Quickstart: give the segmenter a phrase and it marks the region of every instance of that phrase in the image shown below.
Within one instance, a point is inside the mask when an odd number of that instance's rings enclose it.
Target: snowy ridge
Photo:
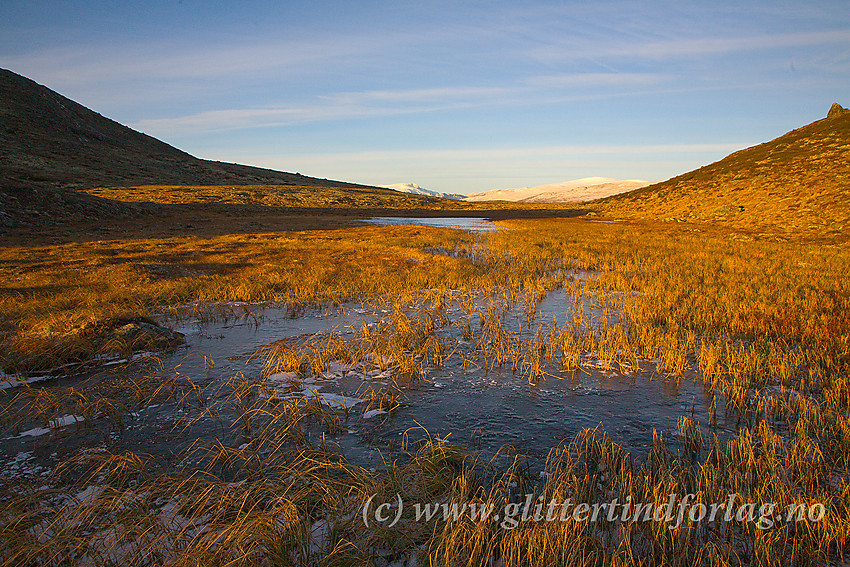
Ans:
[[[603,177],[588,177],[575,180],[531,187],[511,189],[495,190],[472,194],[465,199],[469,201],[482,201],[499,200],[534,203],[575,202],[584,202],[606,197],[634,190],[648,185],[653,182],[638,179],[628,180],[621,180]]]
[[[466,199],[466,195],[444,193],[428,190],[421,187],[414,183],[400,183],[396,184],[378,186],[401,192],[419,195],[429,196],[457,200],[462,200]]]

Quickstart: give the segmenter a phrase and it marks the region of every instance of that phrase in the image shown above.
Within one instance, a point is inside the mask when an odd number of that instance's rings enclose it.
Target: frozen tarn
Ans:
[[[466,230],[472,232],[490,232],[499,228],[486,218],[476,217],[434,217],[426,218],[422,217],[418,218],[404,217],[373,217],[365,220],[369,223],[383,225],[415,225],[445,228],[453,228]]]
[[[594,302],[591,295],[574,296],[569,288],[552,291],[540,301],[531,320],[526,316],[524,303],[502,305],[497,297],[494,312],[511,336],[512,356],[518,356],[518,373],[512,371],[512,359],[500,367],[487,363],[477,345],[487,338],[476,313],[468,320],[465,293],[445,304],[446,325],[434,330],[448,353],[441,367],[428,368],[429,360],[421,360],[425,376],[406,387],[406,381],[397,375],[399,361],[372,351],[377,347],[356,342],[358,362],[328,360],[323,371],[313,374],[303,364],[297,372],[269,372],[268,357],[279,340],[296,348],[355,327],[384,318],[392,332],[392,309],[355,302],[341,305],[328,315],[327,307],[293,312],[283,306],[265,306],[259,325],[214,321],[197,324],[199,333],[186,336],[186,346],[161,356],[162,376],[173,377],[178,386],[200,385],[206,407],[216,407],[221,417],[237,421],[241,414],[229,400],[233,387],[242,381],[267,387],[256,393],[303,407],[323,407],[329,412],[344,412],[355,421],[342,423],[328,437],[352,463],[370,463],[375,457],[374,450],[395,451],[406,431],[413,442],[427,436],[426,431],[470,448],[483,458],[490,459],[506,446],[521,447],[532,465],[582,430],[602,425],[628,451],[641,458],[652,448],[653,430],[674,431],[683,408],[705,430],[734,429],[732,418],[719,414],[713,424],[711,396],[689,371],[674,380],[658,379],[653,362],[641,359],[637,368],[615,365],[597,369],[598,353],[582,352],[580,369],[561,371],[558,353],[542,361],[546,376],[531,384],[523,372],[524,352],[557,323],[560,329],[569,325],[574,302],[585,320],[617,319],[617,311]],[[221,439],[220,423],[203,408],[183,408],[177,400],[156,398],[135,410],[120,439],[111,437],[116,449],[159,455],[189,450],[198,439]],[[100,418],[66,436],[57,447],[61,459],[100,440],[113,421]],[[406,404],[383,415],[361,403],[395,378],[403,389]],[[0,448],[8,455],[40,447],[43,437],[29,436],[3,441]],[[111,367],[97,369],[112,381],[149,371],[143,366]],[[412,307],[401,307],[410,319],[422,316],[430,303],[424,299]],[[171,430],[178,421],[187,425],[179,437],[164,442],[163,429]],[[487,314],[489,301],[477,296],[472,308]],[[246,441],[235,431],[224,441],[236,448]],[[307,425],[318,433],[323,424],[307,419]],[[26,427],[40,426],[47,434],[47,424],[36,422]],[[473,336],[463,339],[467,327]]]

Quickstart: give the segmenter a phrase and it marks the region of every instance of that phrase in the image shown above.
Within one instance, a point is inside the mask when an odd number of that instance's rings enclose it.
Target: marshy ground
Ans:
[[[222,231],[170,229],[167,223],[116,238],[70,231],[28,243],[19,240],[2,249],[2,360],[7,380],[49,378],[3,389],[2,559],[7,564],[317,565],[841,565],[850,551],[850,284],[850,251],[829,242],[787,242],[694,225],[605,224],[570,218],[499,220],[500,230],[484,234],[420,226],[363,226],[345,215],[346,227],[315,230]],[[360,512],[367,501],[479,503],[501,509],[530,493],[545,500],[665,502],[670,494],[693,494],[696,502],[723,503],[733,493],[739,502],[823,505],[823,516],[777,521],[768,530],[746,519],[684,522],[673,530],[667,521],[523,521],[513,528],[467,517],[418,523],[409,511],[395,525],[363,522]],[[143,318],[183,331],[187,344],[152,353],[92,330],[104,321]]]

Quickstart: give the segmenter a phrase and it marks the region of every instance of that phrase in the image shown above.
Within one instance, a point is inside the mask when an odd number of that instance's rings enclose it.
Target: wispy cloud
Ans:
[[[762,35],[747,37],[729,37],[699,38],[658,42],[652,42],[642,45],[633,45],[626,51],[621,51],[620,54],[628,54],[638,57],[658,58],[681,57],[762,50],[778,49],[839,43],[850,43],[850,30],[835,30],[831,31]]]
[[[489,87],[463,86],[346,92],[316,96],[312,103],[253,108],[212,110],[179,117],[140,120],[130,126],[148,132],[173,134],[178,133],[223,131],[236,129],[283,126],[311,122],[409,114],[495,105],[529,105],[627,95],[634,92],[645,95],[645,91],[631,91],[636,87],[646,88],[664,82],[664,76],[652,74],[584,73],[532,77],[515,81],[511,87]]]
[[[130,126],[147,132],[163,132],[175,133],[224,131],[236,129],[283,126],[311,122],[418,113],[492,103],[494,97],[503,96],[508,93],[507,89],[444,88],[440,89],[419,89],[392,91],[369,91],[361,93],[344,93],[320,96],[312,104],[259,108],[212,110],[181,117],[141,120]]]
[[[291,105],[275,107],[215,110],[180,117],[142,120],[131,125],[135,128],[151,132],[172,132],[217,131],[246,128],[281,126],[309,122],[417,113],[490,104],[511,99],[526,88],[474,87],[444,87],[354,92],[347,92],[318,96],[311,104]]]
[[[646,86],[661,83],[671,78],[666,75],[655,73],[621,73],[610,72],[606,73],[581,73],[533,76],[524,81],[528,84],[541,87],[560,88],[623,87]]]
[[[308,39],[224,42],[218,43],[169,40],[121,45],[102,45],[92,44],[45,49],[18,55],[0,56],[0,65],[7,68],[33,71],[42,76],[60,81],[84,84],[100,81],[122,81],[141,78],[147,80],[170,79],[228,79],[255,75],[262,72],[275,72],[313,71],[330,61],[341,62],[388,49],[398,40],[390,36],[370,36],[359,34],[347,37],[319,37]]]
[[[509,147],[478,149],[463,149],[385,150],[356,152],[297,154],[298,159],[360,162],[369,161],[413,162],[420,161],[459,161],[494,160],[536,158],[543,159],[554,158],[558,159],[573,156],[612,155],[643,155],[650,154],[663,155],[686,154],[709,152],[732,152],[748,146],[746,142],[727,142],[723,143],[691,144],[643,144],[621,145],[573,145]]]
[[[834,44],[850,44],[850,30],[844,29],[822,31],[775,34],[764,34],[745,36],[671,38],[651,41],[644,41],[634,38],[615,40],[608,45],[597,43],[590,45],[581,45],[573,40],[555,41],[544,48],[539,48],[531,51],[536,59],[549,61],[570,60],[586,58],[607,58],[639,60],[685,59],[702,56],[759,51]]]
[[[350,105],[377,103],[411,103],[480,100],[490,99],[515,94],[518,89],[501,87],[479,87],[459,86],[457,87],[421,88],[394,90],[381,90],[357,92],[347,92],[330,95],[324,95],[319,98],[337,103]]]
[[[410,106],[403,109],[355,107],[350,105],[316,105],[314,106],[297,106],[281,108],[257,108],[220,110],[208,111],[181,117],[143,120],[133,123],[131,127],[145,132],[179,134],[206,132],[219,132],[237,129],[276,127],[311,122],[416,112]]]

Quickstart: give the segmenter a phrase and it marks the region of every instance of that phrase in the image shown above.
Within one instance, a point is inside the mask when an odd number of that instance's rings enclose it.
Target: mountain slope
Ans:
[[[260,168],[200,159],[156,139],[117,123],[31,80],[0,68],[0,235],[8,227],[27,230],[83,221],[112,224],[114,219],[164,213],[155,204],[202,204],[209,207],[240,205],[239,213],[231,209],[226,214],[257,215],[252,207],[351,208],[421,208],[440,207],[448,202],[431,196],[406,195],[387,189],[315,178]]]
[[[495,190],[479,193],[475,193],[467,197],[467,201],[480,201],[501,200],[534,203],[585,202],[636,189],[647,185],[651,182],[639,180],[628,180],[624,181],[605,177],[589,177],[570,181],[516,189]]]
[[[411,194],[429,196],[455,200],[463,200],[467,197],[465,195],[444,193],[425,189],[414,183],[398,183],[400,184],[385,185],[379,186],[381,187],[391,189],[395,191]]]
[[[595,209],[607,215],[629,218],[659,219],[726,224],[740,228],[786,232],[801,232],[834,235],[850,230],[850,111],[834,104],[827,117],[787,133],[771,141],[738,151],[719,161],[663,182],[596,202]]]
[[[154,138],[131,129],[105,117],[31,80],[0,68],[0,178],[4,186],[67,185],[82,188],[100,186],[128,186],[152,184],[194,185],[247,184],[280,184],[351,187],[359,185],[318,179],[266,169],[199,159]]]

